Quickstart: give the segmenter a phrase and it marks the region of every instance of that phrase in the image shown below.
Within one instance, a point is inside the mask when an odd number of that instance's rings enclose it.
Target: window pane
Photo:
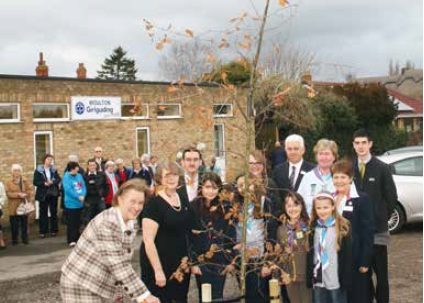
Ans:
[[[0,108],[0,119],[5,120],[19,119],[18,118],[18,105],[16,104],[11,104],[9,105],[1,105]]]
[[[156,108],[158,118],[159,117],[176,116],[180,116],[180,109],[179,105],[175,104],[174,105],[162,104],[163,105],[158,105]]]
[[[122,104],[121,107],[121,113],[122,117],[146,117],[147,115],[147,105],[141,105],[140,107],[136,107],[132,104]]]
[[[148,136],[147,129],[141,129],[137,130],[137,141],[138,153],[138,157],[139,157],[145,153],[148,153]]]
[[[213,105],[213,114],[216,116],[231,116],[232,114],[232,108],[231,104],[216,104],[218,105]]]
[[[214,128],[214,144],[215,156],[218,157],[223,157],[224,155],[224,140],[223,125],[215,125]]]
[[[50,135],[48,134],[36,134],[35,137],[35,151],[36,165],[40,165],[44,163],[43,162],[44,157],[47,153],[51,153],[50,146]]]
[[[411,158],[400,161],[393,164],[395,170],[395,174],[400,175],[423,176],[422,175],[423,171],[422,170],[422,157],[414,157],[416,158]]]
[[[33,118],[36,119],[55,119],[68,118],[67,105],[65,104],[34,104],[33,107]]]

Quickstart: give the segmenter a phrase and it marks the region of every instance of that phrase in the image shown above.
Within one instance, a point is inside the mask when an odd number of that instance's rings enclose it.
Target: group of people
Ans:
[[[187,302],[190,276],[195,274],[200,301],[203,283],[212,283],[212,299],[217,300],[223,299],[226,274],[233,273],[240,279],[240,253],[245,252],[247,257],[245,302],[269,302],[268,280],[275,276],[280,279],[283,302],[345,303],[389,302],[387,247],[390,239],[387,222],[397,200],[396,189],[389,167],[370,154],[373,142],[367,130],[360,129],[353,134],[353,146],[356,156],[349,160],[339,159],[336,141],[321,138],[313,148],[316,165],[303,160],[305,149],[303,137],[295,134],[288,136],[283,143],[287,159],[267,173],[265,155],[260,151],[253,151],[248,158],[248,173],[237,176],[233,183],[223,184],[221,177],[212,171],[201,172],[202,153],[193,146],[182,151],[180,164],[168,160],[155,166],[153,174],[141,161],[130,169],[125,168],[119,159],[114,162],[96,159],[89,160],[87,171],[81,175],[77,161],[70,161],[62,181],[50,164],[52,156],[47,157],[43,168],[50,167],[50,171],[38,169],[34,172],[34,183],[37,187],[36,199],[42,197],[48,206],[55,192],[49,188],[54,184],[62,184],[68,227],[68,243],[75,246],[62,268],[61,295],[64,302],[99,302],[106,297],[127,296],[138,302]],[[8,193],[9,183],[5,186],[7,198],[21,199],[31,195],[32,186],[20,175],[21,170],[16,165],[12,170],[15,194]],[[140,249],[141,278],[137,276],[130,263],[134,250],[133,243],[141,222],[143,240]],[[269,259],[270,243],[274,251],[281,247],[292,256],[291,262],[282,262],[282,258]],[[40,223],[40,235],[57,233],[57,219],[51,217],[49,222]],[[81,209],[86,209],[85,231],[79,237]],[[243,218],[243,209],[247,209],[247,217]],[[376,286],[373,285],[373,272],[376,277]],[[109,180],[107,187],[101,179]]]
[[[63,217],[67,226],[67,241],[70,246],[74,246],[78,240],[81,227],[87,225],[89,221],[105,209],[111,207],[113,198],[122,184],[128,180],[136,178],[144,180],[149,188],[153,187],[153,177],[155,172],[157,157],[145,154],[141,157],[133,159],[131,167],[125,167],[123,159],[116,159],[115,162],[104,158],[102,148],[98,146],[94,150],[93,158],[88,159],[86,169],[79,164],[77,155],[70,155],[62,178],[54,163],[54,155],[46,154],[43,160],[43,164],[39,165],[34,171],[32,184],[22,174],[22,166],[14,163],[11,168],[12,179],[0,185],[0,218],[2,211],[2,207],[6,205],[8,210],[11,230],[11,245],[17,245],[21,239],[21,243],[29,244],[28,233],[28,217],[32,214],[19,212],[19,206],[23,203],[32,203],[35,199],[39,204],[39,237],[44,238],[48,236],[56,237],[59,227],[58,217],[59,199],[63,210]],[[0,224],[0,249],[6,247]],[[34,185],[36,189],[34,200],[33,197]]]

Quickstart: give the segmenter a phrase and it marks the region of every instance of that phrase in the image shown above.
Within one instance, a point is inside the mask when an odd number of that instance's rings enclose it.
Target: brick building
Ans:
[[[104,156],[110,159],[123,158],[128,167],[133,158],[144,153],[156,154],[160,160],[170,159],[175,160],[176,154],[181,148],[190,144],[202,144],[205,148],[203,152],[206,163],[210,165],[210,159],[214,154],[225,167],[227,180],[231,180],[241,170],[244,147],[244,134],[245,122],[229,91],[221,87],[186,85],[172,86],[168,83],[137,81],[133,82],[85,79],[84,67],[80,64],[77,78],[49,77],[45,67],[41,76],[0,75],[0,159],[0,181],[10,177],[10,168],[12,163],[21,163],[24,169],[24,174],[31,178],[35,166],[41,163],[45,152],[54,153],[59,172],[63,172],[69,154],[77,154],[84,167],[88,158],[92,157],[94,147],[99,145],[103,148]],[[72,100],[91,96],[119,104],[120,115],[111,119],[91,120],[76,120]],[[245,96],[238,96],[240,103],[244,104]]]

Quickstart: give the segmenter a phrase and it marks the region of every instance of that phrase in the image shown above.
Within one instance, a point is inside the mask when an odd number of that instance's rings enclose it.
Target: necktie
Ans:
[[[360,162],[359,165],[359,172],[362,180],[364,178],[365,172],[365,164],[364,162]]]
[[[290,176],[289,175],[290,188],[293,189],[295,188],[295,181],[296,167],[294,166],[292,166],[292,170]]]

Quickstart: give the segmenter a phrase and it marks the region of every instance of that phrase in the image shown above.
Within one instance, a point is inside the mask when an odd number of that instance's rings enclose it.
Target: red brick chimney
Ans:
[[[76,71],[78,80],[79,79],[86,79],[87,77],[87,71],[84,65],[84,63],[79,63],[77,70]]]
[[[48,77],[48,67],[43,59],[43,54],[41,51],[39,54],[39,58],[38,65],[36,68],[36,76],[39,77]]]

